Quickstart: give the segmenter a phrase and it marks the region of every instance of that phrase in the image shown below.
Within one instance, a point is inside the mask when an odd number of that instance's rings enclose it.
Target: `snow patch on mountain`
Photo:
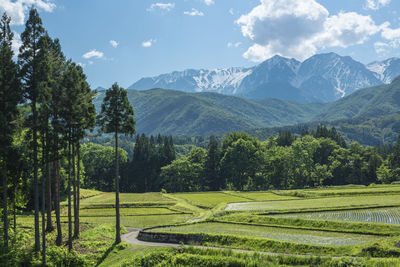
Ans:
[[[200,92],[211,91],[226,94],[236,94],[237,89],[240,85],[243,79],[252,73],[252,69],[238,68],[228,68],[226,69],[200,70],[196,76],[192,76],[197,85],[195,89],[196,92]]]

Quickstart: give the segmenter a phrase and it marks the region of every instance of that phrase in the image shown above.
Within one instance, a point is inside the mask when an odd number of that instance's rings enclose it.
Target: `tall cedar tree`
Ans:
[[[46,251],[46,242],[45,235],[46,223],[45,216],[46,212],[45,205],[45,190],[46,180],[49,171],[48,158],[49,131],[50,105],[51,99],[50,76],[50,72],[49,51],[51,40],[47,34],[40,38],[39,42],[38,59],[41,63],[39,66],[39,76],[41,79],[39,86],[40,90],[40,94],[38,96],[38,103],[40,104],[38,110],[38,129],[40,133],[42,149],[41,178],[41,193],[42,215],[42,263],[44,267],[46,263],[46,259],[45,255]]]
[[[120,230],[119,195],[119,176],[118,153],[118,134],[122,133],[126,135],[133,135],[135,132],[135,121],[133,117],[134,113],[128,99],[126,90],[118,86],[115,82],[106,92],[106,96],[103,100],[101,111],[97,118],[101,131],[105,133],[114,133],[115,139],[115,176],[116,198],[116,244],[121,243]]]
[[[36,9],[32,8],[29,13],[29,17],[25,25],[25,29],[21,36],[22,45],[19,52],[18,61],[21,68],[20,73],[22,80],[22,85],[25,96],[30,102],[32,113],[30,124],[32,135],[33,163],[34,203],[34,211],[35,245],[34,249],[39,252],[40,248],[39,216],[39,199],[38,176],[38,139],[37,135],[38,127],[38,116],[37,107],[40,90],[40,85],[42,78],[40,76],[39,67],[41,63],[38,56],[39,50],[39,42],[45,31],[42,26],[42,22]]]
[[[68,183],[67,187],[68,203],[68,239],[67,244],[70,251],[72,250],[72,218],[71,195],[71,157],[72,157],[71,153],[72,143],[73,143],[72,132],[74,121],[74,114],[77,110],[78,96],[75,87],[77,76],[75,65],[69,61],[68,66],[63,76],[62,84],[63,88],[62,107],[61,115],[65,129],[66,129],[65,136],[67,143],[68,172]]]
[[[74,119],[73,130],[74,134],[73,145],[73,164],[74,186],[74,235],[77,239],[79,236],[79,217],[80,195],[80,140],[84,137],[86,129],[93,130],[96,123],[96,112],[95,107],[93,103],[93,99],[95,95],[95,92],[92,92],[81,67],[75,64],[76,71],[78,76],[75,85],[79,100],[76,111],[74,115]],[[75,158],[77,158],[77,163],[75,163]],[[77,170],[75,172],[75,166],[77,166]]]
[[[56,216],[56,222],[57,232],[56,245],[60,246],[62,243],[62,233],[60,211],[60,184],[59,161],[61,156],[59,152],[64,145],[63,141],[60,137],[66,134],[62,118],[63,104],[63,98],[66,88],[62,86],[63,76],[67,66],[65,58],[61,50],[61,46],[58,39],[55,39],[51,44],[50,56],[51,76],[51,83],[52,93],[50,105],[51,115],[51,123],[52,127],[51,136],[51,153],[50,157],[53,164],[53,175],[52,175],[54,183],[54,208]],[[48,205],[47,212],[48,226],[48,230],[51,230],[51,194],[50,196],[51,182],[49,178],[47,181],[47,197],[46,202]]]
[[[63,76],[62,85],[64,88],[64,95],[62,99],[63,107],[61,112],[65,126],[67,130],[68,150],[68,243],[69,249],[72,249],[72,229],[71,186],[71,182],[73,182],[74,188],[74,233],[75,237],[79,237],[79,185],[80,181],[76,181],[75,174],[75,156],[79,141],[84,135],[84,130],[93,128],[95,124],[95,108],[92,102],[94,95],[86,81],[86,77],[83,73],[82,68],[71,62],[68,62],[68,66]],[[80,156],[78,151],[78,153],[78,159]],[[72,176],[71,173],[71,167],[72,169]],[[73,175],[73,181],[71,178]]]
[[[12,136],[16,127],[14,123],[18,115],[18,111],[17,107],[18,103],[22,101],[22,94],[18,76],[18,68],[13,59],[12,43],[13,35],[10,29],[10,23],[11,19],[4,13],[0,22],[0,126],[0,142],[1,146],[0,150],[2,166],[0,166],[1,172],[3,191],[3,202],[4,244],[7,249],[8,245],[8,231],[7,188],[8,187],[7,178],[8,173],[7,169],[8,156],[12,154],[10,150],[12,143]]]

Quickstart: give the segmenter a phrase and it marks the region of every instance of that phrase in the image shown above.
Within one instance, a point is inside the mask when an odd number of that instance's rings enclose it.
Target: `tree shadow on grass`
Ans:
[[[102,256],[98,261],[96,265],[97,266],[99,266],[108,256],[115,248],[117,244],[116,243],[112,243],[114,244],[108,248],[104,253]]]

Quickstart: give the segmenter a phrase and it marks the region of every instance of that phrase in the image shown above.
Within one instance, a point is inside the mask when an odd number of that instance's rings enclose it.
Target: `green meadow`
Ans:
[[[74,251],[73,261],[76,265],[95,266],[191,266],[198,264],[204,266],[400,266],[400,193],[399,186],[389,186],[351,187],[347,186],[305,190],[289,190],[254,192],[227,191],[219,192],[179,193],[171,194],[165,193],[121,194],[121,223],[123,227],[123,233],[128,233],[131,226],[153,236],[139,237],[143,243],[139,245],[126,242],[114,246],[115,224],[114,194],[88,190],[82,190],[80,216],[81,228],[81,237],[73,241]],[[22,247],[31,244],[33,217],[30,213],[17,216],[17,230],[23,238],[20,242]],[[61,210],[63,234],[67,235],[67,208],[64,204]],[[160,242],[166,243],[181,243],[182,248],[148,245]],[[50,244],[55,238],[55,232],[46,234]],[[52,257],[52,251],[58,248],[51,245],[48,257]],[[165,236],[163,240],[157,238],[156,234]]]

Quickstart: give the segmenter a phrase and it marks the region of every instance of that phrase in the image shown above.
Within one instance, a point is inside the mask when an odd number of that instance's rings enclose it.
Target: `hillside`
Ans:
[[[400,77],[397,77],[391,84],[378,86],[359,90],[351,95],[328,105],[326,109],[312,119],[316,120],[331,121],[341,119],[347,119],[361,117],[365,117],[367,118],[384,116],[392,114],[400,111]]]
[[[144,91],[128,90],[128,96],[135,111],[135,117],[137,124],[137,132],[149,134],[156,134],[160,133],[168,135],[199,135],[215,133],[223,133],[231,131],[242,131],[255,128],[281,126],[299,123],[309,121],[313,116],[324,104],[301,104],[275,99],[251,100],[214,93],[187,93],[173,90],[153,89]],[[104,96],[104,92],[99,92],[95,100],[96,109],[100,110],[101,102]]]
[[[232,131],[247,131],[261,138],[266,138],[288,129],[300,133],[302,128],[315,128],[319,122],[338,128],[346,137],[350,141],[357,141],[363,144],[376,144],[395,141],[400,127],[400,77],[394,80],[391,84],[362,89],[335,102],[326,104],[318,103],[304,104],[269,98],[254,100],[214,93],[189,93],[171,90],[157,89],[142,91],[128,90],[128,96],[135,111],[135,118],[137,122],[137,132],[146,134],[185,135],[196,135],[221,134]],[[105,92],[101,90],[94,101],[98,110]]]

